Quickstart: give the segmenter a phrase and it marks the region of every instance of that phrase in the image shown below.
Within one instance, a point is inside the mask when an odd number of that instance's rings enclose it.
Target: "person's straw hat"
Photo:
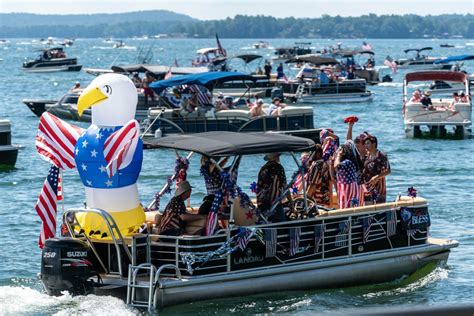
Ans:
[[[426,96],[430,96],[431,94],[431,92],[429,91],[425,91],[424,94]]]
[[[186,192],[191,190],[192,188],[192,187],[189,182],[185,180],[181,182],[176,190],[175,195],[176,196],[178,196]]]
[[[264,156],[264,160],[267,161],[273,161],[279,158],[281,154],[282,153],[268,153]]]

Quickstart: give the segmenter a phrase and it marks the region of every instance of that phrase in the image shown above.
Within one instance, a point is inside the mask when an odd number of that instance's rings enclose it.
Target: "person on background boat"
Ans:
[[[387,155],[378,150],[378,142],[376,136],[369,135],[365,140],[365,145],[367,152],[366,158],[364,162],[364,167],[362,173],[362,180],[365,185],[366,191],[371,193],[373,197],[376,197],[376,203],[386,203],[386,178],[391,172],[391,170]]]
[[[136,88],[140,88],[142,85],[142,79],[140,78],[138,73],[134,73],[132,78],[132,82],[133,82]]]
[[[435,107],[433,106],[431,98],[430,99],[431,94],[429,91],[425,91],[423,94],[423,96],[420,101],[424,108],[428,110],[435,110]]]
[[[334,167],[336,174],[336,178],[338,198],[338,204],[340,209],[361,206],[365,203],[361,198],[363,189],[363,188],[360,182],[360,178],[363,166],[362,161],[353,141],[346,141],[346,143],[340,146],[336,153],[336,156],[334,160]]]
[[[155,79],[148,70],[146,73],[145,71],[145,76],[142,82],[142,87],[145,98],[145,104],[147,104],[149,99],[152,101],[156,100],[155,99],[155,95],[153,91],[149,86],[151,83],[155,81]]]
[[[444,108],[449,111],[454,111],[454,105],[461,102],[461,99],[458,93],[459,92],[453,92],[453,98],[451,102],[447,107],[445,106]]]
[[[272,68],[271,64],[267,61],[264,66],[264,70],[265,76],[266,76],[268,80],[269,79],[271,78],[271,74]]]
[[[187,213],[185,201],[190,198],[192,192],[192,188],[188,181],[184,180],[179,185],[176,190],[175,195],[168,203],[163,214],[161,221],[158,227],[158,234],[174,236],[178,236],[183,234],[186,226],[186,222],[190,221],[194,221],[202,218],[202,216],[198,214],[193,214]]]
[[[258,99],[257,103],[250,109],[249,113],[250,117],[254,118],[257,117],[265,116],[267,115],[263,108],[264,103],[262,99]]]
[[[257,207],[263,212],[269,211],[274,203],[283,193],[284,189],[287,185],[287,181],[284,168],[280,163],[280,153],[270,153],[265,155],[264,160],[268,162],[262,166],[258,174],[257,187],[256,196],[257,194]],[[285,215],[281,203],[278,203],[278,205],[275,209],[273,214],[267,219],[273,223],[285,221]],[[289,191],[287,198],[291,199]]]
[[[412,95],[411,100],[410,98],[409,102],[416,103],[421,102],[421,94],[419,90],[415,90]]]
[[[463,90],[460,94],[460,102],[463,103],[468,103],[470,100],[470,96],[465,94],[465,93]]]
[[[354,79],[355,79],[354,67],[353,65],[349,65],[347,75],[347,79],[351,80]]]
[[[272,116],[280,116],[281,112],[281,110],[287,107],[287,104],[281,102],[281,99],[277,97],[275,97],[274,99],[273,97],[272,104],[268,107],[267,114],[267,115]]]
[[[284,73],[283,65],[281,62],[277,68],[277,80],[281,79],[285,79],[286,77]]]
[[[76,81],[74,86],[68,91],[73,92],[78,92],[82,89],[81,88],[80,82]]]

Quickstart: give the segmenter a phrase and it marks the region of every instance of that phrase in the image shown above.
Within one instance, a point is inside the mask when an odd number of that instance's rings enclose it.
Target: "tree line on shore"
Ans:
[[[59,24],[54,24],[54,14],[46,23],[44,19],[38,21],[36,26],[31,18],[28,23],[12,23],[0,22],[0,38],[41,37],[53,36],[58,37],[90,38],[107,37],[129,37],[160,34],[166,34],[177,37],[211,38],[217,32],[221,38],[394,38],[420,38],[425,37],[448,38],[453,37],[474,38],[474,14],[448,14],[436,16],[400,15],[380,15],[370,14],[357,17],[345,17],[324,15],[318,18],[278,18],[261,15],[257,16],[237,15],[233,18],[218,20],[203,21],[190,18],[185,18],[181,15],[175,19],[168,14],[166,19],[161,19],[159,13],[152,15],[148,10],[146,15],[137,12],[131,19],[129,14],[126,19],[115,18],[112,22],[98,18],[94,20],[94,15],[88,16],[88,23],[81,23],[77,16],[74,23],[66,23],[62,15]],[[9,14],[2,14],[5,18]],[[18,18],[21,14],[16,13]]]

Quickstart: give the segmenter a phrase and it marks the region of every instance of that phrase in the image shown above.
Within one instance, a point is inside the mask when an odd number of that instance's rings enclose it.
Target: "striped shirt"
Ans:
[[[283,166],[279,163],[275,161],[269,161],[262,167],[258,175],[257,192],[257,205],[260,210],[269,210],[273,204],[274,201],[282,194],[287,182],[285,172]]]

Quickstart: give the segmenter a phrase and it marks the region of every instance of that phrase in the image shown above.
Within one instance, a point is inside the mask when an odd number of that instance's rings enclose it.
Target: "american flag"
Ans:
[[[361,196],[361,187],[358,183],[357,178],[357,173],[356,168],[353,162],[349,160],[344,160],[338,165],[337,172],[337,187],[339,203],[339,208],[347,208],[351,207],[351,202],[354,198],[359,199]]]
[[[217,32],[216,35],[216,40],[218,51],[223,57],[226,57],[227,56],[227,52],[226,51],[222,46],[218,37]]]
[[[212,204],[211,209],[208,215],[206,227],[206,236],[214,235],[213,234],[216,228],[218,219],[218,212],[222,201],[223,195],[221,190],[216,193]]]
[[[367,216],[367,217],[362,218],[362,235],[363,243],[367,243],[372,223],[372,218],[371,216]]]
[[[397,218],[397,216],[396,209],[392,209],[386,212],[386,223],[387,227],[386,229],[387,235],[388,237],[392,236],[396,234]]]
[[[189,88],[190,91],[194,93],[197,93],[197,97],[198,99],[199,105],[204,105],[213,103],[212,102],[212,98],[205,87],[197,85],[190,85]]]
[[[319,247],[322,240],[323,240],[326,228],[324,224],[319,224],[314,226],[314,253],[316,253],[319,251]]]
[[[40,248],[43,248],[46,240],[54,237],[56,230],[57,201],[59,177],[59,168],[53,165],[52,164],[36,204],[35,209],[43,223],[38,243]]]
[[[339,232],[336,237],[335,247],[345,247],[347,243],[347,239],[350,228],[350,222],[348,219],[347,221],[343,221],[339,223]]]
[[[264,232],[264,238],[266,249],[266,258],[274,257],[276,255],[277,243],[277,229],[265,229]]]
[[[41,158],[52,164],[39,196],[35,209],[43,222],[42,228],[39,239],[39,245],[42,249],[46,240],[55,236],[56,226],[57,201],[62,200],[62,191],[60,183],[61,182],[59,169],[71,169],[75,167],[74,154],[75,146],[79,137],[83,132],[83,129],[69,124],[49,113],[45,113],[40,117],[36,141],[36,148]]]
[[[243,251],[247,247],[248,243],[255,232],[255,230],[245,228],[241,228],[240,233],[239,231],[238,237],[236,243],[238,248],[239,248]]]
[[[323,157],[321,158],[325,161],[328,161],[330,157],[334,154],[338,147],[336,141],[332,140],[329,140],[329,141],[325,143],[322,149],[323,153]]]
[[[289,233],[290,244],[289,255],[292,256],[296,255],[298,253],[298,249],[300,240],[301,232],[301,228],[299,227],[295,227],[297,228],[290,228]]]
[[[67,123],[53,115],[46,112],[40,117],[38,130],[36,138],[36,148],[41,158],[49,162],[59,168],[65,170],[75,168],[74,151],[77,140],[83,132],[83,129]]]
[[[373,50],[372,46],[370,46],[372,45],[364,41],[362,44],[362,50],[371,51]]]
[[[136,147],[138,141],[140,128],[139,123],[135,120],[131,120],[121,128],[109,136],[105,142],[103,151],[105,159],[107,163],[106,170],[110,179],[122,166],[128,165],[131,161],[133,155],[127,155],[131,148]],[[131,153],[134,153],[133,149]]]

